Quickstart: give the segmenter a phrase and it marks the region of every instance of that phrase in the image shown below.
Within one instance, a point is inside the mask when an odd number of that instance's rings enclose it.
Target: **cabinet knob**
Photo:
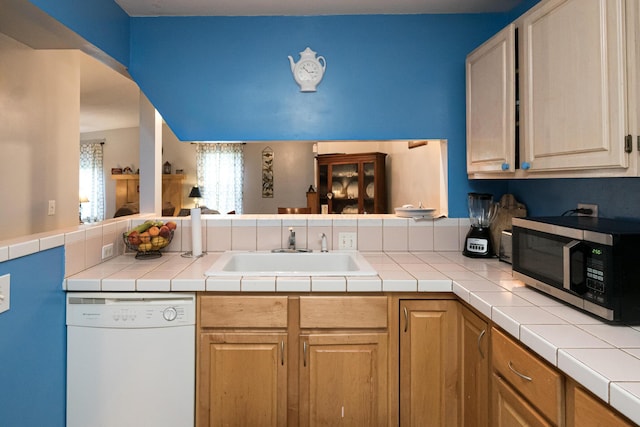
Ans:
[[[503,163],[502,163],[501,168],[504,172],[505,171],[509,170],[509,163],[505,163],[507,162]]]
[[[530,169],[531,166],[529,162],[523,162],[521,165],[521,169],[526,170]]]

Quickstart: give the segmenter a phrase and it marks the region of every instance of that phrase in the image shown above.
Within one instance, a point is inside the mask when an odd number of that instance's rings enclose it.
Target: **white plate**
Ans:
[[[415,208],[395,207],[395,212],[396,216],[403,217],[409,217],[413,218],[418,217],[433,217],[435,210],[434,208]]]
[[[367,196],[370,198],[374,198],[374,191],[375,191],[373,182],[370,182],[367,186],[365,191]]]

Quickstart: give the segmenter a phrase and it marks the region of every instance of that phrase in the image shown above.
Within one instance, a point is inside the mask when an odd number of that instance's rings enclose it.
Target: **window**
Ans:
[[[222,213],[233,211],[242,214],[243,182],[244,166],[243,143],[198,143],[196,149],[197,171],[197,181],[203,197],[201,206],[217,210]]]
[[[93,222],[105,220],[104,204],[105,198],[104,190],[103,153],[103,146],[104,142],[81,142],[80,147],[80,167],[79,186],[80,208],[80,220],[84,222]],[[89,200],[84,202],[81,200]]]

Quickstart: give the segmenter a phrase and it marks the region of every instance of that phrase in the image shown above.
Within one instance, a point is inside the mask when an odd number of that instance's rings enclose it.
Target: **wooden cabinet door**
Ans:
[[[629,159],[624,147],[627,124],[625,26],[625,0],[550,0],[540,3],[540,7],[523,16],[520,34],[523,51],[521,69],[521,122],[524,148],[522,168],[530,171],[591,170],[602,168],[627,168]]]
[[[489,397],[488,393],[489,385],[489,331],[487,322],[465,307],[462,307],[460,328],[461,340],[461,368],[460,372],[461,382],[461,425],[471,427],[485,427],[489,425],[488,413],[489,407]]]
[[[387,422],[387,333],[337,333],[335,334],[310,334],[301,336],[302,353],[300,367],[300,426],[386,426]]]
[[[287,364],[286,357],[287,335],[283,333],[207,333],[201,335],[200,350],[200,359],[198,413],[197,425],[202,427],[209,426],[286,426],[287,398]]]
[[[516,131],[515,58],[516,54],[515,41],[515,27],[512,23],[471,53],[466,60],[467,149],[467,173],[494,172],[515,172]]]
[[[514,391],[504,380],[494,373],[492,377],[493,378],[492,391],[492,426],[501,427],[550,427],[553,425],[548,422],[523,398]]]
[[[635,425],[627,420],[622,416],[613,411],[607,404],[593,396],[580,387],[573,384],[567,388],[567,410],[566,423],[567,427],[631,427]]]
[[[400,425],[417,427],[440,426],[446,427],[458,424],[458,404],[459,400],[458,381],[458,302],[450,300],[402,300],[400,306]]]

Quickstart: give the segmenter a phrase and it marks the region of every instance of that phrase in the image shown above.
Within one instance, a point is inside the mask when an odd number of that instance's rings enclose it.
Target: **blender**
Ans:
[[[468,204],[471,227],[466,237],[464,245],[463,255],[470,257],[483,258],[494,257],[494,252],[490,230],[491,223],[495,217],[497,210],[497,204],[493,202],[493,195],[485,193],[468,193]]]

